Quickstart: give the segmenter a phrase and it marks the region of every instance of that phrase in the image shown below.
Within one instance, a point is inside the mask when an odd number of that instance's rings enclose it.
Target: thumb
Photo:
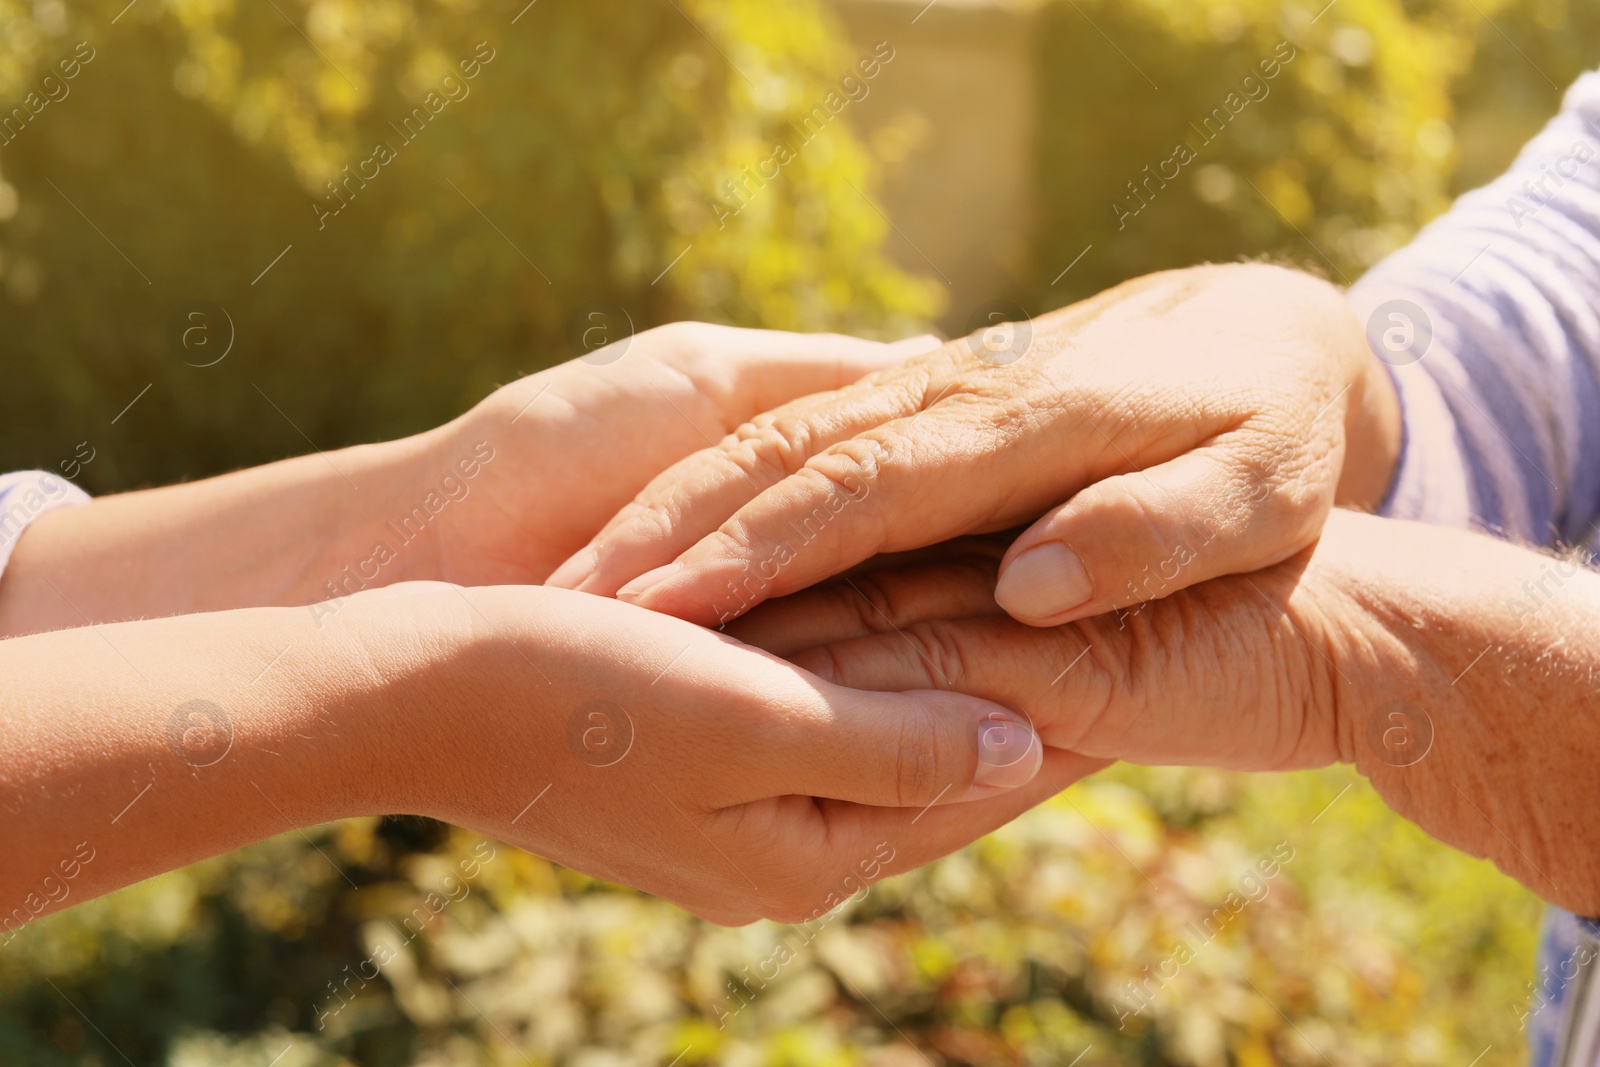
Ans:
[[[1003,557],[994,599],[1016,620],[1045,628],[1168,596],[1185,587],[1223,575],[1252,572],[1284,560],[1313,541],[1332,504],[1332,487],[1295,495],[1280,482],[1300,477],[1278,472],[1279,486],[1247,464],[1231,459],[1222,446],[1214,444],[1148,469],[1108,478],[1086,488],[1024,530]]]
[[[817,681],[821,706],[812,714],[793,717],[785,730],[772,735],[771,765],[781,767],[779,787],[783,792],[887,807],[926,807],[934,804],[980,799],[1008,792],[1032,781],[1043,763],[1043,746],[1027,719],[996,704],[957,693],[928,690],[900,693],[858,691]]]

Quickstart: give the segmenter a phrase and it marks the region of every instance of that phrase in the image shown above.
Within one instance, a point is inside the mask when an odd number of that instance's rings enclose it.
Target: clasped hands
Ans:
[[[425,433],[45,513],[17,543],[0,589],[1,667],[9,679],[0,747],[13,754],[0,793],[21,813],[14,895],[59,846],[140,798],[75,884],[84,897],[298,826],[404,810],[469,826],[592,874],[633,885],[721,923],[815,918],[867,881],[937,859],[1114,760],[1272,771],[1353,761],[1392,806],[1447,842],[1493,860],[1550,901],[1600,912],[1600,830],[1554,816],[1600,738],[1600,724],[1578,708],[1600,667],[1600,578],[1576,573],[1531,616],[1505,607],[1550,559],[1485,537],[1357,513],[1377,505],[1395,470],[1400,435],[1396,393],[1337,289],[1291,270],[1246,264],[1154,274],[991,337],[874,342],[681,324],[505,385],[458,419]],[[1425,748],[1388,749],[1395,706],[1427,727]],[[68,663],[77,715],[58,715]],[[189,752],[190,728],[227,743]],[[196,702],[215,710],[205,724],[183,719]]]
[[[572,843],[568,855],[718,919],[808,918],[831,906],[828,893],[879,840],[895,851],[879,875],[922,863],[991,829],[1113,760],[1275,771],[1354,762],[1396,808],[1448,842],[1495,861],[1551,900],[1594,900],[1591,889],[1547,884],[1556,842],[1532,822],[1512,836],[1485,824],[1464,783],[1506,798],[1544,789],[1524,766],[1496,780],[1482,769],[1503,725],[1482,711],[1490,694],[1449,683],[1467,656],[1505,633],[1503,611],[1482,609],[1536,566],[1540,557],[1475,536],[1370,517],[1392,478],[1401,437],[1395,389],[1337,289],[1295,271],[1251,264],[1150,275],[1021,326],[997,346],[984,336],[876,348],[837,338],[784,338],[680,326],[658,366],[696,382],[695,400],[659,405],[634,377],[593,375],[571,389],[637,389],[627,446],[575,450],[609,468],[638,458],[646,436],[669,433],[682,457],[658,474],[637,463],[629,474],[650,479],[630,500],[592,501],[568,530],[570,551],[523,576],[610,598],[619,625],[664,632],[679,621],[717,628],[725,667],[691,679],[665,639],[647,663],[740,725],[740,755],[706,764],[688,816],[718,827],[717,861],[699,847],[612,867]],[[1388,749],[1390,707],[1415,708],[1420,697],[1452,728],[1422,767]],[[832,354],[836,388],[780,376],[761,345]],[[781,732],[794,719],[757,676],[804,681],[827,708],[800,735]],[[858,704],[874,717],[868,742],[847,738],[838,710]],[[561,396],[574,428],[618,403]],[[557,511],[610,479],[577,469]],[[534,391],[528,381],[489,401],[508,412]],[[784,781],[776,768],[807,762],[816,775]],[[675,720],[689,762],[701,740]],[[656,749],[641,764],[682,766]],[[1530,652],[1526,668],[1560,690]]]
[[[716,857],[663,816],[667,854],[616,859],[579,840],[543,852],[664,894],[712,918],[805,918],[825,910],[826,890],[880,839],[896,851],[884,874],[947,852],[1114,759],[1265,769],[1316,766],[1352,756],[1328,707],[1328,673],[1316,656],[1320,600],[1310,551],[1336,502],[1374,506],[1388,482],[1396,439],[1393,391],[1335,289],[1295,272],[1249,265],[1152,275],[1035,321],[1023,350],[991,351],[982,336],[879,347],[839,338],[783,338],[689,326],[643,335],[614,367],[570,366],[507,388],[487,403],[505,419],[521,409],[573,468],[529,484],[540,530],[562,523],[563,562],[545,553],[516,576],[623,602],[572,603],[564,612],[615,619],[613,632],[661,633],[639,660],[658,691],[693,693],[742,742],[713,762],[684,720],[639,723],[638,760],[599,770],[572,760],[571,774],[652,797],[651,769],[699,764],[702,782],[676,815],[720,827]],[[827,710],[794,734],[784,688],[819,690]],[[460,559],[516,559],[521,544],[462,548]],[[839,712],[858,705],[872,717],[868,740],[855,740]],[[627,502],[606,497],[624,472],[652,479]],[[647,469],[663,438],[684,456],[660,473]],[[806,354],[800,374],[785,371],[772,346]],[[830,390],[818,390],[817,357],[832,357]],[[651,375],[691,384],[676,402]],[[674,627],[669,617],[720,629],[725,637]],[[783,777],[789,763],[815,764],[813,777]],[[661,746],[670,729],[688,746],[673,757]]]
[[[1588,716],[1562,713],[1588,692],[1600,655],[1567,639],[1594,623],[1594,576],[1566,602],[1544,601],[1536,618],[1507,610],[1517,591],[1549,574],[1550,558],[1477,535],[1372,517],[1396,471],[1401,435],[1398,396],[1339,290],[1308,276],[1267,265],[1240,265],[1152,274],[1016,328],[998,344],[982,334],[935,347],[845,386],[775,406],[665,470],[547,580],[711,627],[854,691],[966,694],[1009,709],[1047,746],[1043,773],[1009,797],[946,813],[934,825],[970,831],[1115,760],[1271,771],[1354,763],[1394,808],[1446,842],[1496,863],[1548,900],[1590,914],[1600,902],[1600,864],[1576,860],[1572,820],[1556,820],[1571,754],[1598,739]],[[1560,723],[1544,743],[1507,754],[1507,729],[1552,711]],[[948,799],[936,774],[914,795]],[[1462,683],[1489,650],[1497,662]]]

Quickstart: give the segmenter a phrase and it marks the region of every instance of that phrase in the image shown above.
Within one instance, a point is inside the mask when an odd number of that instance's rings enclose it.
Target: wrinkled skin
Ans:
[[[1000,603],[1023,622],[1049,626],[1156,598],[1218,575],[1247,572],[1282,561],[1313,542],[1335,500],[1370,506],[1386,487],[1399,435],[1393,388],[1337,289],[1293,271],[1250,265],[1200,268],[1148,276],[1033,321],[1019,357],[1004,349],[1011,327],[952,342],[845,388],[776,407],[660,475],[553,576],[550,583],[613,596],[703,624],[721,624],[765,599],[799,590],[874,556],[1031,522],[1002,561],[1002,575],[1026,552],[1046,544],[1065,545],[1080,559],[1084,600],[1023,576],[999,586]]]
[[[1000,547],[968,542],[857,573],[764,606],[727,628],[741,639],[772,650],[839,685],[890,690],[931,687],[975,694],[1028,715],[1044,741],[1095,759],[1275,771],[1353,762],[1394,809],[1449,845],[1492,861],[1542,898],[1580,914],[1600,914],[1600,829],[1573,797],[1600,789],[1591,754],[1600,746],[1600,721],[1591,708],[1600,657],[1600,577],[1579,565],[1477,534],[1337,510],[1315,546],[1258,573],[1216,578],[1133,610],[1047,628],[1028,627],[1002,615],[991,597]]]

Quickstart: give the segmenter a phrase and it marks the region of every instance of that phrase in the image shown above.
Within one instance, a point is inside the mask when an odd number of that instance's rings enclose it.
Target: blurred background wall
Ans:
[[[1266,255],[1351,281],[1466,188],[1495,175],[1600,53],[1600,10],[1570,0],[1040,0],[1035,4],[897,0],[272,0],[0,1],[0,469],[43,467],[101,494],[421,429],[458,413],[501,382],[579,354],[569,324],[596,300],[622,305],[638,329],[684,317],[891,337],[931,326],[958,333],[992,299],[1038,313],[1150,269]],[[0,947],[0,1064],[234,1065],[729,1064],[1518,1064],[1539,903],[1486,866],[1446,850],[1397,819],[1346,771],[1267,777],[1122,768],[1097,777],[954,858],[876,887],[814,935],[770,924],[716,931],[658,903],[422,819],[359,820],[269,842],[53,916]],[[1251,902],[1170,979],[1173,944],[1232,894]],[[434,910],[441,879],[484,846],[497,849],[463,895]],[[808,116],[819,129],[769,181],[746,180]],[[791,958],[756,992],[735,988],[787,945]],[[1182,142],[1194,150],[1177,179],[1145,183]],[[883,42],[894,53],[869,80],[846,83]],[[397,928],[396,963],[358,978]],[[1241,881],[1264,857],[1278,860],[1273,879]],[[1243,81],[1272,61],[1265,93]]]
[[[944,285],[938,323],[947,334],[963,334],[975,308],[1034,289],[1035,243],[1039,186],[1039,65],[1045,58],[1038,45],[1038,4],[1027,0],[946,0],[929,8],[926,0],[835,0],[834,7],[853,46],[859,49],[880,41],[902,43],[894,66],[875,88],[871,104],[862,108],[855,127],[879,165],[882,205],[898,229],[884,244],[890,259],[908,271],[932,276]]]

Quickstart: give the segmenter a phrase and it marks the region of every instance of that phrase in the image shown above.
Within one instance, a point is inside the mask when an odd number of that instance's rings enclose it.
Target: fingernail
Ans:
[[[597,549],[591,547],[587,547],[564,562],[548,577],[545,584],[561,588],[576,589],[593,574],[597,567],[598,559]]]
[[[1093,593],[1093,584],[1078,554],[1061,542],[1047,542],[1022,553],[1003,572],[997,584],[995,599],[1012,616],[1042,619],[1079,607],[1090,599]]]
[[[683,569],[683,563],[673,562],[646,572],[623,586],[617,593],[618,599],[630,600],[643,594],[652,588],[666,581]]]
[[[973,783],[967,794],[967,798],[979,797],[1013,789],[1025,784],[1035,776],[1042,764],[1043,754],[1041,741],[1028,724],[1007,714],[995,712],[980,721],[978,728],[978,760]]]

